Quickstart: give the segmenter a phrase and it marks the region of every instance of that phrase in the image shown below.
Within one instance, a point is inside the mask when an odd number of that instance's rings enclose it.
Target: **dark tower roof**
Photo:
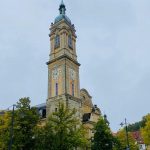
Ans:
[[[55,22],[53,23],[56,23],[64,19],[66,21],[71,24],[71,20],[65,15],[66,11],[66,8],[64,3],[63,0],[62,0],[60,5],[59,8],[59,13],[60,11],[59,17],[58,15],[55,19]]]

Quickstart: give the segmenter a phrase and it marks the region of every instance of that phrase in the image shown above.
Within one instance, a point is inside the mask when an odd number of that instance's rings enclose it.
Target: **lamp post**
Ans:
[[[16,106],[17,105],[13,105],[12,115],[11,122],[10,135],[10,139],[9,146],[8,150],[12,150],[13,137],[13,133],[14,123],[14,110]]]
[[[123,122],[120,124],[122,128],[123,125],[125,125],[126,137],[127,147],[126,145],[126,150],[130,150],[129,139],[128,132],[127,119],[125,117],[125,122],[123,124]]]

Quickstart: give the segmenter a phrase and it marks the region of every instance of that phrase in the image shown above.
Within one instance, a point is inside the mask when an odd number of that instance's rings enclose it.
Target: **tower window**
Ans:
[[[55,48],[58,48],[60,45],[60,36],[58,35],[56,35],[55,40]]]
[[[70,34],[68,37],[68,45],[71,49],[72,47],[72,36]]]
[[[57,108],[55,108],[55,112],[57,112]]]
[[[58,94],[58,83],[56,83],[55,87],[56,97]]]
[[[74,82],[72,82],[72,96],[74,96]]]
[[[43,109],[42,116],[42,118],[46,118],[46,109]]]

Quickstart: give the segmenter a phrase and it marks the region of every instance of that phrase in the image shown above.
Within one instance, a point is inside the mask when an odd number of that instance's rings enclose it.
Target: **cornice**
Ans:
[[[70,60],[76,64],[76,65],[80,66],[80,64],[75,60],[68,56],[68,55],[65,54],[55,59],[51,60],[46,63],[48,65],[53,63],[64,58],[66,58]]]
[[[60,24],[65,23],[74,31],[76,31],[74,25],[75,24],[71,24],[69,23],[64,19],[61,20],[61,21],[54,24],[52,22],[50,29],[51,31],[54,27],[55,28],[60,25]]]
[[[46,100],[48,101],[51,100],[49,101],[54,101],[63,99],[63,97],[67,97],[67,99],[73,100],[79,102],[83,101],[79,98],[78,98],[66,93],[67,94],[63,94],[53,97],[52,97]]]
[[[60,31],[64,29],[66,29],[69,33],[69,30],[71,30],[73,35],[76,37],[77,37],[75,33],[76,32],[75,28],[73,24],[70,24],[63,19],[63,20],[55,24],[51,24],[51,27],[48,29],[52,32],[48,35],[51,36],[56,33],[54,32],[58,29]],[[60,29],[59,25],[63,24],[61,23],[64,23],[68,25],[69,27],[69,28],[65,26],[62,26]]]

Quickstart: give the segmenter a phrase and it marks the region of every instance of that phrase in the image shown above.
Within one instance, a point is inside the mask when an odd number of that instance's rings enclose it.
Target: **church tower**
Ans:
[[[79,76],[79,67],[80,65],[77,60],[76,49],[76,39],[77,37],[75,32],[76,32],[74,25],[72,24],[70,19],[66,16],[66,9],[65,5],[62,1],[59,7],[59,16],[55,19],[54,23],[51,24],[49,38],[50,36],[50,55],[48,63],[47,61],[48,69],[48,96],[46,106],[47,111],[47,115],[51,114],[53,112],[57,111],[58,107],[57,109],[59,103],[63,103],[71,109],[74,108],[76,109],[78,113],[78,117],[82,118],[81,109],[80,89]]]

